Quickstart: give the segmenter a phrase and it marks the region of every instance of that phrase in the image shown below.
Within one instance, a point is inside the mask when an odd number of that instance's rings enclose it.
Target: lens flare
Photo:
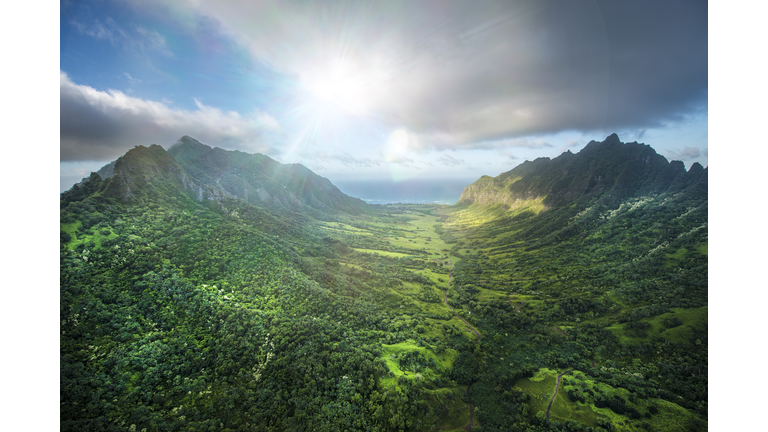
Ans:
[[[404,154],[407,152],[410,139],[408,133],[402,129],[398,129],[393,131],[389,138],[387,142],[390,156],[399,156]]]

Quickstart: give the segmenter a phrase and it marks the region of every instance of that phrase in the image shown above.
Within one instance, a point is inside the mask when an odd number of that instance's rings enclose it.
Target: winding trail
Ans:
[[[570,370],[562,373],[557,376],[556,383],[556,387],[553,395],[548,405],[546,413],[546,419],[548,420],[550,417],[550,413],[551,407],[558,393],[559,389],[559,387],[562,376],[574,370],[572,369]]]
[[[454,314],[458,318],[479,338],[474,344],[478,345],[482,338],[482,335],[463,318],[457,314],[457,312],[448,304],[447,293],[452,277],[452,259],[449,259],[450,268],[448,281],[446,285],[446,289],[444,293],[444,303]],[[469,423],[462,428],[466,431],[470,432],[474,424],[474,409],[471,398],[471,388],[474,383],[474,381],[468,385],[466,390],[469,402],[470,418]],[[472,354],[474,358],[474,353],[472,353]]]
[[[547,328],[549,328],[552,330],[557,332],[561,334],[567,338],[568,338],[568,335],[562,330],[559,327],[555,326],[551,326]]]
[[[509,294],[508,293],[507,297],[510,302],[511,302],[515,309],[518,313],[522,313],[518,305],[518,303],[516,303],[512,300],[517,300],[517,296],[513,299],[511,299]]]

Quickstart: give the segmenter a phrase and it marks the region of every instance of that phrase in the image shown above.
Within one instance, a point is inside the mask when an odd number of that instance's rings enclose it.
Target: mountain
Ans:
[[[184,136],[167,151],[194,179],[202,183],[221,190],[231,196],[239,198],[251,203],[267,203],[290,208],[308,207],[323,212],[333,212],[338,211],[350,214],[360,214],[366,211],[366,204],[362,200],[350,197],[344,194],[326,178],[319,176],[300,164],[282,164],[262,154],[250,154],[238,151],[229,151],[208,146],[188,136]]]
[[[510,210],[520,210],[527,209],[538,212],[544,209],[576,203],[585,203],[599,199],[601,204],[615,203],[636,196],[678,191],[692,187],[707,191],[707,169],[695,162],[686,173],[683,163],[678,161],[669,162],[648,145],[635,143],[622,143],[616,134],[611,134],[603,142],[590,141],[586,147],[576,154],[568,151],[553,159],[543,158],[525,162],[513,169],[494,178],[485,176],[465,188],[457,204],[475,204],[485,206],[496,206]]]
[[[96,174],[84,179],[62,195],[63,202],[67,202],[99,189],[104,196],[122,200],[143,200],[177,197],[181,192],[198,201],[209,200],[219,203],[224,197],[238,199],[258,205],[311,212],[317,215],[342,213],[357,215],[367,212],[367,204],[362,200],[345,195],[326,178],[319,176],[300,164],[282,164],[262,154],[253,154],[210,147],[188,136],[184,136],[166,152],[160,145],[138,146],[116,160],[102,167]]]

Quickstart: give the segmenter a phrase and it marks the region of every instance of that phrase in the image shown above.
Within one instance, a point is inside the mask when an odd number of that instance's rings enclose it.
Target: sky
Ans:
[[[283,163],[300,163],[333,181],[466,178],[468,183],[483,175],[496,176],[527,160],[578,151],[591,140],[601,141],[615,131],[623,141],[647,143],[668,159],[708,165],[708,3],[700,1],[483,1],[326,1],[62,0],[60,4],[60,185],[63,190],[137,145],[159,144],[167,149],[185,134],[211,146],[266,154]]]

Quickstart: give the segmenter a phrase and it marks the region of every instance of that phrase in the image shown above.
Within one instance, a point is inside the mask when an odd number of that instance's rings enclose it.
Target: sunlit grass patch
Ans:
[[[385,251],[372,249],[352,248],[356,251],[363,253],[377,254],[378,255],[393,257],[406,257],[411,255],[403,253]]]
[[[345,231],[349,231],[354,232],[359,234],[362,233],[368,233],[368,230],[363,229],[352,226],[347,224],[336,222],[322,222],[320,225],[321,227],[339,230]]]
[[[649,327],[645,329],[646,337],[640,337],[630,334],[625,330],[623,325],[617,324],[606,328],[618,336],[621,342],[627,344],[634,344],[645,342],[650,338],[659,337],[663,338],[675,343],[698,343],[693,339],[695,330],[704,328],[707,324],[708,320],[708,306],[704,306],[697,308],[677,308],[671,309],[671,312],[662,314],[655,317],[641,319],[640,322],[648,323]]]
[[[359,265],[355,264],[342,262],[340,260],[339,264],[343,266],[348,267],[354,268],[358,270],[365,270],[365,268]]]
[[[81,225],[81,223],[78,219],[77,221],[69,223],[60,223],[60,230],[70,235],[70,241],[66,243],[66,248],[72,249],[82,242],[78,238],[76,233]]]
[[[576,420],[588,426],[597,426],[596,420],[597,416],[595,412],[589,406],[571,401],[568,395],[564,390],[561,382],[560,389],[552,405],[549,418],[561,420]]]
[[[535,414],[540,411],[545,413],[549,402],[554,391],[556,383],[556,377],[559,372],[545,368],[541,368],[535,373],[534,377],[528,378],[523,378],[517,381],[515,385],[530,396],[531,412]]]
[[[66,224],[60,224],[61,231],[67,232],[71,237],[70,241],[65,245],[70,249],[74,249],[81,244],[90,244],[96,249],[101,248],[102,242],[111,239],[117,238],[119,236],[109,227],[93,227],[84,233],[81,230],[79,235],[76,233],[81,226],[80,220]]]
[[[475,288],[479,290],[478,299],[480,301],[502,300],[506,300],[508,294],[504,291],[500,291],[478,287]]]
[[[442,371],[450,370],[454,360],[458,353],[452,349],[448,349],[439,355],[435,354],[428,348],[419,346],[414,340],[408,339],[407,341],[390,345],[386,344],[382,344],[382,352],[381,357],[386,363],[393,376],[387,377],[382,379],[382,383],[386,385],[396,385],[397,381],[400,377],[405,377],[408,379],[433,379],[440,376],[436,371],[428,367],[418,373],[408,372],[401,369],[398,360],[407,353],[417,351],[421,353],[424,357],[433,359],[436,366]]]

